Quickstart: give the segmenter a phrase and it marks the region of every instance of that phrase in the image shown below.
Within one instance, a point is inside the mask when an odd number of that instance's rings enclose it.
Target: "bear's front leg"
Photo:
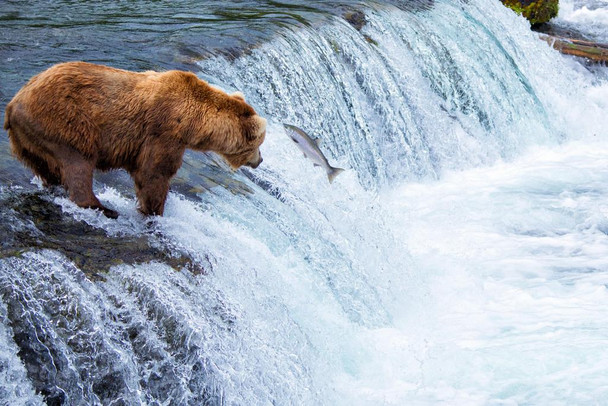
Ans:
[[[171,176],[168,176],[156,173],[148,173],[148,171],[138,171],[132,175],[135,184],[136,192],[139,204],[139,211],[145,215],[163,215],[164,211],[165,202],[168,194]]]
[[[101,210],[106,217],[115,219],[119,217],[117,212],[102,205],[93,192],[93,176],[94,166],[90,159],[87,159],[77,151],[69,147],[58,145],[51,145],[50,149],[54,154],[60,166],[62,184],[68,193],[71,200],[80,207],[85,208],[89,208]]]
[[[156,215],[163,216],[165,204],[169,189],[170,180],[177,172],[182,163],[182,159],[185,147],[181,145],[175,145],[173,138],[165,137],[159,135],[154,142],[144,146],[137,168],[131,171],[131,175],[134,181],[139,205],[139,211],[145,215]]]

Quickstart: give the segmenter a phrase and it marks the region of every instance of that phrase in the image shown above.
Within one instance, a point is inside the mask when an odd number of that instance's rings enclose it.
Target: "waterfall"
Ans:
[[[447,187],[462,193],[457,179],[461,171],[473,189],[511,197],[506,190],[495,191],[466,171],[495,164],[507,165],[535,148],[554,148],[567,141],[601,135],[607,111],[587,72],[560,56],[530,32],[524,21],[499,3],[476,0],[437,0],[424,7],[407,7],[407,2],[367,3],[362,9],[367,23],[358,29],[338,15],[318,25],[284,28],[274,38],[235,57],[216,56],[199,61],[199,76],[229,91],[241,90],[258,112],[270,120],[260,168],[232,174],[233,187],[218,186],[194,195],[171,192],[164,217],[145,221],[137,214],[134,197],[115,184],[96,184],[98,197],[120,213],[119,220],[110,220],[93,211],[77,208],[64,197],[42,197],[61,207],[61,215],[103,233],[106,239],[130,245],[143,239],[165,256],[149,261],[108,266],[107,272],[93,273],[53,246],[0,259],[0,394],[12,404],[98,404],[255,405],[418,404],[454,400],[477,404],[554,399],[517,393],[517,377],[476,373],[491,370],[478,356],[466,356],[476,348],[474,334],[453,342],[424,330],[442,322],[433,311],[450,307],[432,299],[453,286],[469,293],[487,279],[446,279],[447,286],[420,266],[421,245],[410,233],[418,223],[412,213],[425,217],[427,204],[415,196],[427,196],[431,208],[446,198],[458,203],[452,210],[474,218],[457,195],[434,193],[423,185],[448,179]],[[324,173],[306,160],[285,133],[281,123],[296,124],[320,139],[330,162],[347,170],[330,186]],[[6,204],[0,215],[10,226],[9,232],[35,237],[41,233],[34,222],[22,220],[18,208]],[[223,168],[217,158],[189,153],[184,170],[195,171],[198,159]],[[475,330],[466,320],[437,331]],[[608,194],[600,185],[608,176],[600,170],[595,179],[598,197]],[[444,216],[431,227],[458,230]],[[187,257],[190,265],[180,268],[170,264],[172,257]],[[492,210],[494,201],[476,201],[481,214]],[[458,366],[465,369],[470,382],[460,382]],[[2,187],[0,196],[5,202],[14,191]],[[455,357],[443,371],[441,363],[453,351]],[[499,356],[484,347],[491,361]],[[463,273],[461,263],[453,271]]]
[[[536,40],[523,21],[494,5],[481,4],[464,7],[460,2],[435,2],[435,6],[426,11],[406,12],[394,7],[380,6],[366,10],[367,23],[359,32],[346,21],[338,18],[331,24],[308,30],[296,29],[251,52],[248,56],[232,62],[220,57],[199,62],[204,76],[223,86],[243,90],[255,106],[276,122],[291,122],[322,138],[332,155],[342,158],[356,172],[365,188],[373,188],[406,179],[438,178],[445,169],[463,168],[492,162],[499,158],[513,157],[527,145],[557,142],[565,136],[556,118],[550,112],[552,95],[546,84],[556,80],[556,74],[546,67],[554,64],[555,58]]]

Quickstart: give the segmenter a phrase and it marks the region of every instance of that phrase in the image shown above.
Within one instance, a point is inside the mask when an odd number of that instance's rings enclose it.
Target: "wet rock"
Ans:
[[[228,190],[235,195],[241,195],[245,196],[253,193],[251,187],[236,178],[225,162],[211,154],[205,154],[192,151],[187,151],[181,168],[174,179],[172,180],[171,189],[189,197],[194,197],[196,194],[211,190],[216,187],[222,187]]]
[[[358,10],[351,10],[353,11],[348,11],[343,14],[343,18],[356,29],[360,31],[367,22],[365,15],[362,11]]]
[[[276,185],[262,178],[257,176],[256,173],[248,169],[243,169],[243,174],[250,180],[271,196],[282,202],[286,202],[282,192]]]
[[[559,0],[501,0],[504,5],[512,9],[519,14],[523,15],[527,19],[529,20],[532,25],[535,25],[548,22],[552,18],[557,16],[559,8]]]
[[[104,230],[93,227],[64,213],[52,200],[58,195],[66,196],[63,188],[58,187],[53,190],[32,190],[31,173],[20,165],[15,166],[13,157],[0,154],[0,180],[11,179],[4,184],[11,185],[0,190],[0,258],[18,256],[25,252],[40,249],[51,249],[61,252],[83,271],[90,280],[103,280],[106,272],[114,265],[144,263],[154,261],[163,262],[176,269],[184,268],[195,274],[207,274],[213,266],[211,259],[201,264],[170,250],[170,246],[158,240],[163,238],[152,233],[140,235],[109,236]],[[183,165],[171,185],[171,190],[197,200],[199,194],[207,192],[216,187],[222,187],[237,195],[248,195],[254,192],[251,187],[238,179],[221,159],[214,155],[189,151],[185,154]],[[95,177],[97,181],[110,185],[121,193],[135,199],[133,182],[125,171],[98,172]]]
[[[112,266],[125,263],[130,264],[158,261],[164,262],[175,268],[186,268],[195,273],[206,273],[202,268],[190,259],[165,250],[154,243],[149,235],[135,236],[108,236],[104,230],[95,228],[82,221],[78,221],[63,213],[60,208],[52,202],[53,196],[45,191],[30,192],[14,190],[0,194],[0,258],[18,256],[24,252],[40,249],[51,249],[61,252],[67,257],[92,280],[103,279],[103,276]]]
[[[15,342],[19,347],[18,355],[26,368],[27,375],[36,391],[43,396],[47,405],[61,405],[66,403],[66,393],[62,388],[69,386],[69,382],[77,380],[75,372],[68,367],[69,362],[62,352],[57,347],[49,330],[41,326],[48,325],[48,321],[28,307],[32,300],[24,291],[17,288],[12,289],[3,285],[0,289],[0,296],[6,304],[7,312],[6,317],[10,322]],[[77,401],[83,399],[72,399]]]

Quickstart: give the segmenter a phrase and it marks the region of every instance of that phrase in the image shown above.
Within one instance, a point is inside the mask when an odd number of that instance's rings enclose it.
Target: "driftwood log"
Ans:
[[[578,39],[555,36],[546,34],[540,34],[540,38],[545,41],[554,48],[564,54],[585,58],[591,61],[601,63],[608,63],[608,44],[604,44]]]

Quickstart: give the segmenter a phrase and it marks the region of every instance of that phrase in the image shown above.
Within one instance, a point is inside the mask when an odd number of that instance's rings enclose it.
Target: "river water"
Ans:
[[[240,90],[270,124],[259,169],[231,173],[215,155],[189,153],[168,197],[165,217],[149,220],[140,217],[128,178],[122,171],[98,176],[94,189],[102,201],[121,214],[117,221],[75,206],[59,192],[48,193],[8,154],[6,138],[1,140],[0,228],[3,236],[0,272],[0,398],[6,404],[410,405],[449,405],[602,404],[608,395],[608,85],[601,67],[590,68],[549,48],[520,18],[497,2],[439,0],[412,2],[230,2],[108,2],[95,6],[80,2],[7,2],[2,5],[1,77],[3,106],[30,75],[59,60],[84,59],[131,69],[184,68],[229,91]],[[331,163],[346,169],[330,186],[324,172],[302,157],[283,130],[282,122],[294,123],[319,138]],[[604,2],[566,2],[558,23],[573,24],[584,6],[601,14]],[[365,25],[350,24],[342,16],[354,10],[365,13]],[[603,28],[582,24],[598,38]]]
[[[586,35],[590,39],[604,43],[608,43],[608,1],[604,0],[597,0],[593,1],[587,0],[566,0],[560,2],[560,11],[558,16],[555,21],[557,24],[575,29]]]

